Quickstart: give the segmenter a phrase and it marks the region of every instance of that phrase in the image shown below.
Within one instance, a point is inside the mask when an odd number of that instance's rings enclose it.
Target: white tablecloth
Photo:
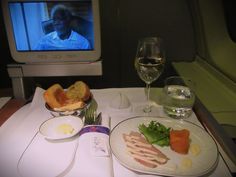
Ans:
[[[26,105],[19,110],[8,119],[0,128],[0,170],[1,176],[17,177],[19,174],[17,167],[20,158],[28,145],[37,131],[40,124],[44,121],[51,117],[50,112],[44,108],[44,101],[42,98],[42,92],[36,92],[36,96],[37,100],[33,100],[31,104]],[[111,120],[111,128],[121,121],[132,116],[143,115],[141,108],[145,100],[144,88],[111,88],[109,89],[96,89],[92,90],[94,97],[98,103],[98,111],[110,116]],[[149,175],[139,174],[125,168],[117,161],[115,157],[113,157],[104,163],[110,162],[103,167],[109,167],[108,177],[111,173],[115,177],[140,177],[151,176]],[[115,99],[120,94],[127,96],[130,101],[131,105],[129,108],[120,110],[110,107],[111,101]],[[151,93],[151,97],[153,101],[154,110],[148,115],[159,116],[165,116],[160,105],[158,105],[159,101],[158,93],[161,89],[152,89]],[[68,167],[65,172],[60,174],[62,176],[74,176],[79,177],[77,172],[81,169],[79,162],[79,153],[76,153],[73,162]],[[220,155],[218,166],[209,176],[231,176],[229,171]],[[200,125],[194,113],[188,120],[196,124]],[[93,170],[96,175],[96,170],[91,167],[87,170]],[[63,159],[57,162],[62,163]]]

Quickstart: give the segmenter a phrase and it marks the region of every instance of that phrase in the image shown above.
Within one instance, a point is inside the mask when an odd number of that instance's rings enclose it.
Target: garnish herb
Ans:
[[[164,125],[156,121],[151,121],[148,126],[144,125],[145,124],[140,124],[139,127],[138,126],[140,132],[144,135],[148,142],[152,144],[156,144],[163,147],[164,146],[169,146],[170,142],[169,136],[170,132],[170,128],[165,127]]]

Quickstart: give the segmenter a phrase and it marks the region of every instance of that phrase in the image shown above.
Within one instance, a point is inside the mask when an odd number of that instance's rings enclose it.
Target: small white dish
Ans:
[[[79,133],[79,132],[83,127],[84,125],[82,119],[79,118],[71,115],[67,115],[69,116],[62,116],[49,119],[41,124],[39,131],[46,139],[54,140],[58,140],[72,137]]]

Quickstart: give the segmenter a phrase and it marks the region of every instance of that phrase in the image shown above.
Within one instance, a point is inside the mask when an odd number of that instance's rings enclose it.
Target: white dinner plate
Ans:
[[[125,120],[116,125],[111,132],[109,141],[111,149],[113,153],[120,163],[124,166],[132,170],[143,173],[152,174],[162,175],[167,176],[179,176],[183,177],[190,176],[201,176],[208,173],[213,170],[218,162],[218,149],[216,144],[212,137],[202,128],[192,123],[187,121],[183,121],[167,118],[163,118],[143,116],[133,117]],[[133,159],[133,158],[126,149],[126,145],[122,135],[125,133],[128,134],[132,131],[139,131],[138,126],[143,123],[147,126],[152,120],[157,121],[166,126],[166,127],[170,127],[176,130],[179,129],[188,129],[190,132],[190,144],[197,144],[200,148],[200,152],[198,155],[194,155],[188,151],[188,154],[184,155],[175,152],[169,147],[162,147],[155,145],[154,146],[164,153],[169,159],[167,163],[159,166],[155,168],[149,168],[144,166]],[[184,161],[188,161],[190,160],[192,164],[191,167],[187,167],[181,164]]]
[[[79,132],[83,127],[83,120],[78,117],[70,115],[66,116],[61,116],[49,119],[41,124],[39,131],[45,138],[52,140],[56,140],[68,138],[72,137],[79,133]]]

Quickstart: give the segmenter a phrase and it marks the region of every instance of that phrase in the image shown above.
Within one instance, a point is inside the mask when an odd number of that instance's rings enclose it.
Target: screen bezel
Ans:
[[[32,0],[4,0],[2,2],[2,7],[5,24],[6,29],[7,33],[8,41],[12,58],[16,61],[20,63],[38,63],[71,62],[91,62],[99,60],[101,55],[101,46],[100,27],[99,4],[98,0],[91,0],[92,4],[93,16],[94,26],[93,24],[94,32],[94,50],[82,51],[64,51],[66,50],[60,51],[17,51],[16,48],[16,43],[14,38],[13,29],[11,22],[10,14],[8,6],[9,1],[10,2],[32,2]],[[41,1],[50,2],[58,2],[62,2],[66,0],[33,0],[35,2],[43,2]],[[83,0],[70,0],[71,2],[75,1],[85,1]]]

